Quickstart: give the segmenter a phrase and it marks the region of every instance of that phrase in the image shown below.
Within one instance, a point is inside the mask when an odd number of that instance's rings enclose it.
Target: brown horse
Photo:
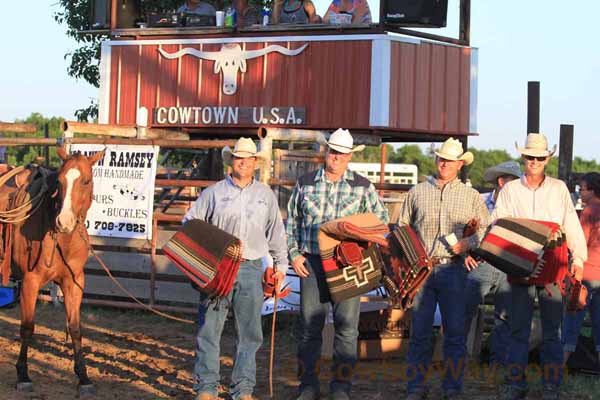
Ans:
[[[85,225],[86,214],[92,202],[93,181],[92,176],[92,165],[105,156],[103,151],[89,157],[79,154],[69,156],[62,147],[56,150],[63,163],[58,172],[49,175],[45,178],[50,189],[39,207],[28,219],[13,226],[12,241],[12,261],[13,271],[21,271],[22,287],[20,300],[21,316],[21,350],[16,364],[17,374],[17,390],[30,391],[33,386],[28,374],[28,351],[34,331],[34,315],[39,289],[50,281],[57,283],[63,291],[68,331],[72,339],[74,354],[74,369],[79,379],[79,391],[82,396],[94,395],[96,389],[88,377],[81,343],[80,310],[84,286],[84,267],[88,258],[88,237]]]

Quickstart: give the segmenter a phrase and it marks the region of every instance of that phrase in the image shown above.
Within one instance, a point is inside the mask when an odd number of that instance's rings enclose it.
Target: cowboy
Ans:
[[[341,128],[333,132],[328,140],[324,166],[299,178],[288,204],[288,217],[287,222],[288,246],[292,267],[300,278],[301,290],[301,311],[302,331],[298,351],[300,385],[298,399],[305,400],[319,399],[320,387],[318,373],[318,363],[321,355],[322,333],[331,302],[321,261],[318,240],[319,226],[328,221],[361,213],[373,213],[384,223],[389,222],[388,213],[378,196],[373,185],[365,178],[347,169],[353,153],[364,149],[364,145],[353,147],[353,139],[349,131]],[[358,324],[361,299],[357,296],[346,300],[332,304],[335,330],[332,375],[330,386],[330,399],[339,400],[349,399],[352,373],[357,357]]]
[[[539,133],[529,133],[524,148],[515,145],[521,155],[525,168],[524,174],[520,179],[507,183],[499,193],[495,209],[492,215],[493,220],[508,217],[524,218],[552,222],[560,224],[566,233],[567,243],[573,257],[572,263],[576,279],[580,281],[583,275],[583,265],[587,258],[587,247],[584,235],[569,192],[564,182],[545,175],[545,169],[556,149],[549,150],[546,136]],[[558,285],[548,285],[542,287],[520,284],[511,284],[510,294],[513,313],[509,316],[511,328],[511,334],[508,344],[508,381],[501,388],[500,399],[525,399],[527,391],[525,372],[528,361],[528,342],[536,292],[538,298],[543,330],[542,361],[543,400],[559,399],[559,387],[562,377],[563,353],[560,337],[560,328],[563,310],[562,295]]]
[[[485,262],[479,264],[469,256],[465,261],[470,271],[467,276],[466,287],[466,317],[465,334],[468,335],[473,318],[487,293],[494,293],[494,308],[495,324],[491,335],[490,354],[490,362],[504,365],[507,354],[507,344],[510,331],[508,320],[509,294],[510,288],[505,273]],[[487,169],[484,173],[484,180],[495,185],[493,192],[481,194],[484,202],[490,213],[493,212],[498,194],[505,184],[513,180],[520,178],[522,174],[519,163],[515,161],[507,161]]]
[[[262,259],[270,253],[276,266],[275,280],[282,283],[287,267],[287,252],[284,228],[276,197],[270,187],[255,180],[254,176],[258,158],[264,159],[266,154],[257,151],[256,145],[250,138],[239,138],[233,150],[226,146],[222,151],[224,163],[233,170],[226,178],[205,189],[184,217],[183,222],[196,218],[203,220],[239,238],[242,242],[243,259],[233,288],[226,301],[214,303],[201,294],[200,300],[198,330],[196,340],[196,358],[194,372],[196,400],[217,400],[219,376],[219,344],[223,328],[228,312],[228,305],[232,308],[236,319],[237,351],[231,380],[230,393],[233,399],[251,400],[256,380],[256,353],[262,342],[261,309],[263,301],[262,273]]]
[[[433,270],[415,297],[411,311],[411,332],[408,357],[408,400],[426,399],[428,392],[428,384],[425,377],[431,367],[433,318],[438,303],[441,312],[444,337],[443,344],[445,369],[442,386],[444,399],[455,399],[461,395],[466,351],[465,336],[465,289],[466,271],[463,265],[463,258],[467,251],[478,246],[489,223],[489,214],[482,199],[477,191],[467,186],[458,179],[458,174],[462,166],[472,164],[474,157],[471,152],[464,152],[461,142],[450,137],[435,153],[436,175],[417,185],[409,191],[400,212],[399,223],[412,226],[433,262]],[[478,228],[470,237],[463,237],[465,227],[472,221],[477,221]]]

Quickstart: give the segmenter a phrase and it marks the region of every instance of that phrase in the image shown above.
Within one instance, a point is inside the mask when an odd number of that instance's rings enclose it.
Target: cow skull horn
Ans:
[[[159,48],[158,50],[162,56],[168,59],[176,59],[181,57],[185,55],[191,55],[203,59],[216,61],[219,57],[219,52],[208,52],[202,51],[192,48],[185,48],[178,51],[174,53],[168,53],[162,49]]]
[[[251,59],[263,56],[266,54],[273,52],[277,52],[289,56],[294,56],[302,52],[308,45],[307,43],[297,49],[293,50],[292,49],[288,49],[279,45],[270,45],[262,49],[256,50],[245,51],[241,54],[244,59]]]

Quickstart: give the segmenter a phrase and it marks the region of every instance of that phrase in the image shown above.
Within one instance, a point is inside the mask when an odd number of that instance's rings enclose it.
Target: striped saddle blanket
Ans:
[[[221,297],[226,296],[230,293],[239,269],[242,257],[242,243],[238,238],[204,221],[195,219],[187,222],[162,248],[164,253],[191,281],[193,286],[210,297]]]
[[[389,229],[373,214],[359,214],[330,221],[321,225],[318,238],[324,272],[332,301],[339,302],[349,298],[364,294],[382,285],[382,276],[383,262],[378,245],[388,245],[385,236]]]
[[[391,233],[388,239],[389,243],[390,263],[393,273],[393,278],[397,285],[399,291],[398,295],[400,306],[404,309],[410,308],[412,301],[432,270],[432,263],[417,235],[410,226],[402,225],[394,228]]]
[[[484,238],[479,248],[472,251],[475,256],[486,261],[495,267],[507,273],[509,282],[541,286],[557,282],[562,283],[568,271],[568,251],[565,234],[559,225],[552,222],[518,218],[500,218],[492,227]]]

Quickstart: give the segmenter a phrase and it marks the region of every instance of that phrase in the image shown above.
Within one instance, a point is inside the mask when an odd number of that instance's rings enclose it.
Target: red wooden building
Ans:
[[[376,134],[389,141],[435,141],[450,135],[463,137],[476,132],[477,76],[477,50],[468,46],[385,32],[381,29],[322,29],[275,31],[266,27],[233,32],[218,28],[198,30],[174,29],[134,29],[112,30],[112,39],[102,44],[99,123],[130,125],[146,122],[148,126],[187,128],[190,133],[243,132],[261,125],[326,130],[344,127],[356,132]]]

